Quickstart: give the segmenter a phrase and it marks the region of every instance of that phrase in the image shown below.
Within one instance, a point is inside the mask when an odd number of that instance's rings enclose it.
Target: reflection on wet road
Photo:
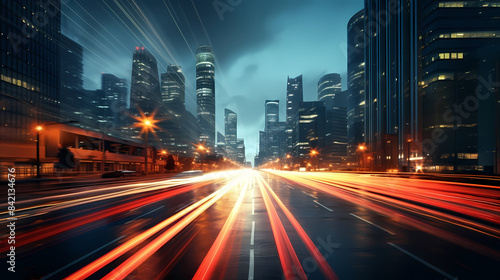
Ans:
[[[500,248],[500,187],[467,183],[375,176],[363,174],[239,170],[206,174],[198,177],[111,184],[61,190],[41,191],[19,195],[17,199],[16,258],[16,274],[8,274],[7,265],[0,275],[2,279],[492,279],[499,274]],[[5,233],[1,238],[2,263],[6,264],[6,255],[10,250]],[[5,224],[8,213],[2,212],[0,217]]]

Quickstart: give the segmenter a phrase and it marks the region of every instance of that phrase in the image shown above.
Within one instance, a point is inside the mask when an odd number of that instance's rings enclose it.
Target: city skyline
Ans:
[[[4,187],[1,219],[7,224],[0,233],[4,279],[334,279],[491,279],[497,277],[500,254],[500,28],[500,2],[441,0],[365,0],[363,4],[326,0],[298,1],[191,0],[107,1],[92,0],[42,1],[17,0],[0,2],[0,182]]]
[[[204,25],[202,26],[191,3],[171,1],[170,12],[177,10],[184,12],[186,18],[177,22],[187,41],[181,35],[164,4],[160,1],[153,1],[144,7],[139,4],[142,11],[149,15],[148,20],[157,25],[148,26],[143,17],[132,12],[130,7],[123,6],[133,17],[143,33],[115,6],[108,7],[95,1],[69,1],[62,4],[62,32],[84,46],[84,87],[88,89],[99,89],[101,71],[126,79],[130,85],[131,67],[130,58],[136,46],[145,46],[158,60],[158,73],[165,73],[169,64],[180,65],[186,79],[186,109],[196,115],[195,74],[195,52],[198,45],[209,44],[213,49],[217,64],[216,97],[216,131],[224,131],[224,107],[232,108],[240,117],[240,137],[245,138],[247,158],[253,158],[257,150],[258,132],[264,121],[264,108],[260,105],[267,99],[278,99],[285,104],[286,77],[304,75],[304,101],[315,101],[317,94],[317,80],[327,73],[341,73],[343,81],[347,81],[347,38],[346,27],[350,17],[363,7],[362,0],[338,7],[335,1],[310,1],[306,4],[298,2],[284,6],[285,0],[271,3],[243,2],[232,11],[223,13],[223,21],[210,2],[193,1]],[[295,32],[307,37],[309,42],[322,41],[324,45],[293,41]],[[316,20],[299,23],[294,20],[299,14]],[[325,26],[336,26],[326,37],[323,31]],[[261,22],[253,16],[257,13],[269,19]],[[98,24],[87,12],[91,13],[94,18],[102,19]],[[280,118],[285,120],[285,111],[281,110]],[[319,13],[324,15],[320,21],[316,19]],[[305,52],[312,48],[318,52]],[[293,61],[288,58],[297,53]],[[118,19],[117,14],[123,18],[123,22]],[[109,8],[114,7],[115,15]],[[251,83],[258,79],[261,83]],[[232,41],[226,38],[239,38]],[[208,36],[203,32],[205,27]]]

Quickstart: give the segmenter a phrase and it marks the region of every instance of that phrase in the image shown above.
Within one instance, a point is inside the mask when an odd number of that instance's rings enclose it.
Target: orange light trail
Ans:
[[[238,199],[235,204],[222,229],[198,269],[193,278],[197,280],[202,279],[211,279],[214,273],[216,268],[216,264],[220,261],[221,257],[224,252],[220,249],[224,249],[227,243],[229,232],[233,226],[246,193],[248,184],[246,184],[242,190]]]
[[[296,276],[300,279],[308,279],[295,252],[288,236],[267,192],[260,181],[258,180],[260,190],[262,194],[267,211],[270,221],[273,234],[277,248],[281,264],[284,274],[285,279],[296,279]],[[293,274],[296,271],[297,276]]]
[[[306,246],[308,250],[314,258],[322,271],[326,279],[338,279],[338,277],[335,273],[331,267],[326,261],[313,242],[299,223],[293,215],[289,210],[283,203],[276,194],[265,181],[259,173],[258,175],[259,184],[263,184],[271,194],[274,198],[277,203],[290,221],[297,232]]]
[[[340,198],[350,202],[373,210],[391,218],[398,217],[400,222],[468,248],[477,252],[500,258],[500,254],[487,247],[431,224],[423,222],[409,216],[408,212],[421,216],[442,221],[483,234],[496,238],[500,238],[500,232],[498,228],[462,217],[466,213],[476,220],[483,220],[487,222],[500,221],[498,207],[488,201],[482,201],[482,197],[476,198],[475,202],[487,205],[486,209],[495,209],[487,212],[487,216],[480,214],[474,215],[485,211],[478,209],[476,210],[466,206],[456,205],[450,208],[449,203],[436,204],[433,198],[415,200],[414,192],[422,196],[426,195],[420,190],[416,189],[415,183],[407,179],[397,180],[389,184],[380,184],[382,179],[368,182],[366,178],[360,177],[345,176],[330,173],[322,174],[317,173],[307,174],[301,174],[289,172],[268,171],[289,181],[297,183],[305,187],[323,192]],[[440,182],[434,182],[424,181],[417,184],[422,184],[422,188],[432,188],[439,192]],[[455,189],[447,184],[443,184],[445,192],[455,195]],[[483,195],[487,190],[491,196],[491,191],[495,191],[496,187],[491,189],[478,189],[479,196]],[[457,217],[448,211],[452,211],[461,214]],[[457,187],[463,194],[465,186]],[[434,207],[428,208],[422,205],[426,204]],[[446,211],[441,211],[435,207],[440,207]],[[356,184],[351,182],[360,179]],[[409,194],[405,196],[405,188]],[[385,193],[379,190],[385,188]],[[401,182],[401,186],[394,183]],[[473,189],[466,192],[473,193]],[[486,188],[490,186],[482,186]]]
[[[163,233],[141,249],[101,279],[109,280],[110,279],[123,279],[152,255],[195,219],[216,202],[225,194],[236,185],[240,183],[240,180],[233,180],[227,184],[227,185],[220,189],[216,196],[213,197],[209,200],[203,203],[197,208],[173,225]],[[71,276],[66,279],[82,279],[80,278],[72,278]]]
[[[184,209],[160,223],[124,243],[93,262],[64,279],[84,279],[88,277],[117,258],[124,254],[161,230],[193,211],[202,206],[207,208],[214,203],[234,185],[234,183],[230,183],[208,196]],[[165,243],[172,237],[180,231],[180,230],[169,236],[169,239],[165,241]],[[166,231],[162,236],[169,232],[173,227]],[[132,256],[126,261],[131,263]],[[199,215],[202,212],[195,212]],[[192,216],[193,213],[189,214]],[[186,220],[187,217],[183,219]]]
[[[57,234],[88,224],[134,209],[171,197],[199,188],[214,182],[208,181],[192,185],[183,187],[148,197],[122,204],[94,213],[66,221],[54,224],[20,235],[19,235],[19,241],[15,243],[18,247],[26,245]],[[4,246],[1,251],[7,251],[8,247]]]

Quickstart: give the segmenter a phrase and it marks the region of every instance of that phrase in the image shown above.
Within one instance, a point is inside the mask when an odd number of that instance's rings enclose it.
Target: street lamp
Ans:
[[[140,117],[133,116],[138,122],[133,125],[136,127],[141,127],[141,131],[140,133],[141,135],[144,131],[145,133],[145,174],[147,177],[148,173],[148,136],[150,130],[154,133],[154,128],[161,129],[155,124],[157,123],[161,121],[161,120],[154,119],[156,112],[156,111],[151,114],[151,116],[146,116],[141,110],[140,112]]]
[[[167,156],[167,152],[166,150],[162,150],[162,151],[161,153],[163,158],[164,164],[165,174],[166,172],[167,161],[166,154]]]
[[[149,119],[145,119],[142,123],[143,127],[145,130],[145,176],[149,175],[148,174],[148,135],[152,125],[151,121]]]
[[[407,168],[408,170],[406,171],[410,172],[410,161],[411,145],[412,139],[408,139],[407,141],[408,145],[407,158]]]
[[[40,133],[43,129],[43,127],[39,125],[34,129],[37,131],[36,137],[37,135],[36,143],[37,141],[36,150],[36,174],[37,178],[39,178],[41,177],[40,168]]]
[[[317,163],[318,159],[316,157],[319,153],[319,152],[313,149],[314,150],[311,150],[310,154],[311,158],[311,162],[313,165],[314,172],[317,168]]]
[[[201,166],[201,170],[204,171],[203,168],[203,153],[204,153],[206,149],[203,145],[199,144],[201,145],[198,145],[197,149],[201,151],[200,158]]]
[[[365,166],[364,153],[365,153],[366,147],[365,145],[359,145],[358,148],[359,151],[360,149],[361,153],[361,159],[363,163],[362,167],[364,170]]]

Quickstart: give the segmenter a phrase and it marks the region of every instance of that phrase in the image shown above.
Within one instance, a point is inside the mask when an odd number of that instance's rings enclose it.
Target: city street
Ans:
[[[487,179],[491,186],[438,180],[390,177],[383,174],[371,174],[240,170],[209,173],[199,176],[112,182],[72,188],[39,190],[16,195],[15,275],[7,270],[6,255],[12,249],[4,242],[1,247],[3,267],[0,279],[286,279],[494,279],[500,274],[500,188],[494,185],[499,179]],[[7,224],[7,203],[1,203],[1,220]],[[7,239],[6,231],[2,231],[2,241]]]

